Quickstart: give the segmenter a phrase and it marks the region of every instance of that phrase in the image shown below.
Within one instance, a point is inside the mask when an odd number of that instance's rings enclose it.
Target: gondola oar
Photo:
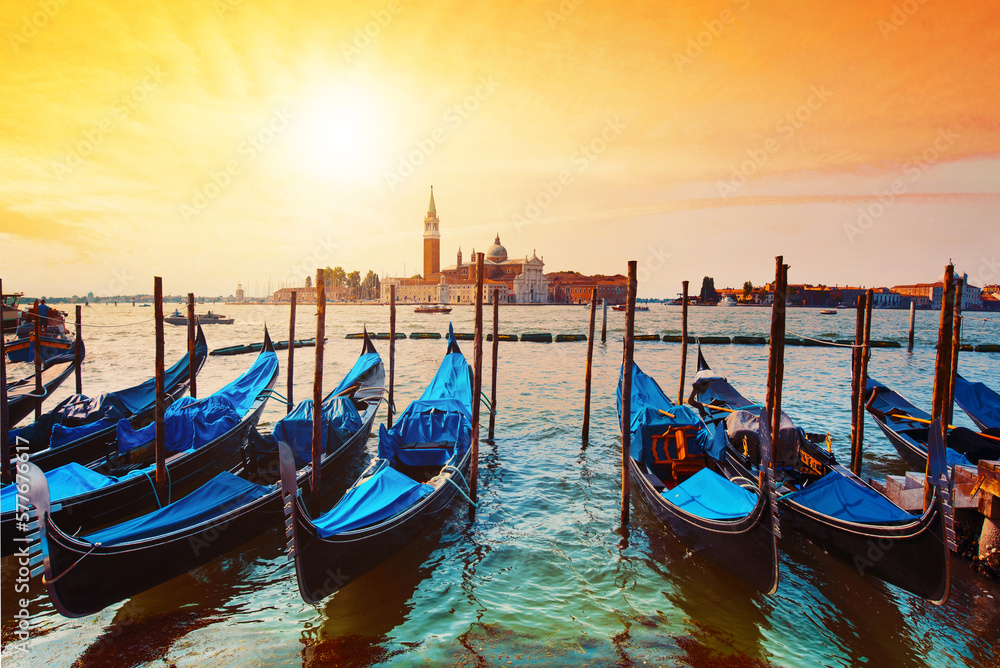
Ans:
[[[895,418],[900,418],[917,423],[931,425],[934,421],[908,415],[897,410],[893,409],[886,413],[886,415]],[[991,440],[1000,441],[1000,437],[982,433],[976,435]],[[954,425],[947,425],[948,430],[959,428]]]

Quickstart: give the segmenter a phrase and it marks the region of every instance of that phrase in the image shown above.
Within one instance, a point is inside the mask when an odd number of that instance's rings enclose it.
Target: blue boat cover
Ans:
[[[55,502],[92,491],[113,484],[117,479],[103,475],[76,463],[70,463],[45,473],[50,495],[50,501]],[[4,513],[15,510],[17,505],[16,497],[17,491],[17,484],[10,484],[4,486],[0,492],[0,512]]]
[[[356,384],[367,373],[381,363],[381,359],[378,353],[365,353],[360,356],[350,371],[331,393],[331,395],[336,395]]]
[[[429,485],[419,483],[389,466],[385,465],[373,475],[356,487],[348,491],[336,506],[313,522],[319,535],[327,538],[339,533],[378,523],[395,515],[414,504],[435,489]]]
[[[155,376],[136,386],[111,393],[119,401],[132,413],[137,413],[153,405],[155,401]],[[175,385],[189,374],[189,357],[186,353],[181,359],[164,372],[164,387],[169,388]],[[207,354],[207,345],[202,337],[199,337],[196,347],[196,356],[204,358]]]
[[[260,353],[251,367],[242,375],[205,399],[179,398],[165,412],[166,436],[166,449],[168,453],[197,448],[223,435],[240,421],[242,415],[251,408],[256,397],[267,387],[275,373],[278,365],[276,353],[268,351]],[[135,431],[126,419],[118,422],[118,451],[122,453],[149,443],[155,439],[155,423]]]
[[[49,446],[55,448],[108,428],[114,427],[116,423],[104,420],[97,420],[97,421],[74,427],[68,427],[58,423],[53,423],[51,434],[49,441]]]
[[[661,493],[664,498],[679,508],[692,515],[711,520],[732,520],[747,517],[755,507],[757,498],[753,492],[743,488],[708,468],[704,468],[674,488]]]
[[[898,507],[879,493],[856,480],[848,477],[836,470],[832,470],[825,475],[801,490],[787,494],[783,498],[825,515],[849,522],[871,524],[886,524],[912,522],[915,516]]]
[[[700,427],[695,438],[689,441],[688,454],[709,454],[717,459],[724,455],[725,441],[720,439],[713,439],[696,410],[687,405],[675,405],[668,399],[654,379],[643,372],[637,365],[633,364],[631,419],[630,427],[632,435],[630,453],[633,459],[645,463],[648,467],[654,465],[652,450],[652,436],[665,433],[669,427],[693,426]],[[622,384],[620,381],[617,391],[619,414],[621,410]],[[662,414],[661,410],[671,413],[674,417]]]
[[[290,446],[294,455],[296,468],[300,468],[311,462],[312,454],[312,423],[313,403],[311,399],[299,403],[293,411],[274,424],[273,433],[275,439]],[[330,452],[344,443],[363,426],[361,417],[350,398],[330,396],[323,404],[321,418],[326,428],[321,430],[323,452]]]
[[[467,362],[461,353],[447,353],[434,377],[417,401],[408,406],[404,413],[411,411],[422,411],[433,408],[443,411],[455,411],[462,412],[471,419],[473,401],[471,371]]]
[[[964,411],[988,429],[1000,429],[1000,396],[984,384],[979,382],[971,382],[960,376],[956,376],[955,400]]]
[[[112,545],[160,536],[194,525],[224,514],[263,496],[269,492],[270,488],[250,482],[228,472],[223,472],[187,496],[153,512],[82,537],[83,541]]]

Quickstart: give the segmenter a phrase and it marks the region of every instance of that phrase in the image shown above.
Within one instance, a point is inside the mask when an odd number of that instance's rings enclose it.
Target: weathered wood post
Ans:
[[[602,325],[601,338],[602,344],[606,343],[607,333],[607,321],[608,307],[607,298],[603,298],[602,303],[603,312]]]
[[[956,378],[958,371],[958,359],[961,346],[961,337],[962,305],[964,290],[964,278],[958,276],[955,280],[954,318],[952,342],[948,381],[948,393],[945,406],[945,423],[949,425],[953,423],[954,401]]]
[[[388,395],[387,416],[387,428],[391,428],[393,420],[394,408],[394,369],[395,347],[396,311],[396,286],[394,283],[390,285],[390,320],[389,367]]]
[[[689,281],[682,281],[682,304],[681,363],[678,398],[679,405],[684,403],[685,391],[685,379],[687,352],[688,324],[688,297]]]
[[[912,352],[914,345],[915,317],[915,301],[911,298],[909,318],[908,348],[908,352]]]
[[[854,344],[851,355],[851,421],[850,444],[851,465],[852,469],[857,458],[857,432],[859,397],[863,394],[860,375],[861,371],[861,358],[863,347],[864,325],[864,316],[866,305],[866,293],[858,294],[856,309],[856,328]]]
[[[631,398],[633,367],[634,339],[634,318],[637,281],[636,277],[637,267],[637,261],[631,259],[628,263],[628,283],[624,340],[624,356],[622,384],[622,414],[621,418],[622,440],[622,474],[620,523],[622,528],[627,527],[629,520],[630,486],[630,468],[629,463],[631,444]]]
[[[158,492],[161,496],[166,489],[167,483],[165,461],[166,457],[165,428],[165,392],[164,333],[164,324],[162,278],[157,275],[154,279],[155,356],[155,479]]]
[[[286,415],[292,411],[294,403],[293,393],[294,383],[294,360],[297,295],[296,291],[292,290],[290,297],[290,309],[289,340],[287,366],[286,395],[287,400],[286,411]]]
[[[0,470],[0,482],[7,484],[13,483],[13,475],[9,466],[11,457],[11,453],[9,441],[9,421],[8,398],[6,388],[6,362],[5,339],[2,331],[0,331],[0,443],[2,462],[2,470]],[[2,279],[0,279],[0,295],[3,295],[2,284]]]
[[[316,326],[315,368],[313,394],[312,455],[311,494],[311,505],[314,516],[318,516],[321,508],[320,499],[321,495],[322,475],[320,463],[322,456],[322,434],[323,362],[325,331],[325,316],[326,298],[324,269],[317,269],[316,284],[317,317]]]
[[[476,261],[477,265],[476,286],[473,383],[472,429],[471,438],[470,490],[470,497],[473,503],[477,503],[480,413],[480,396],[482,392],[482,330],[483,324],[482,309],[483,295],[484,253],[477,253]],[[475,506],[470,506],[470,520],[475,519]]]
[[[74,347],[75,369],[75,390],[76,394],[82,394],[82,366],[83,360],[82,351],[82,305],[76,305],[75,312],[75,337]]]
[[[932,400],[932,420],[940,418],[941,439],[947,445],[948,422],[944,419],[948,392],[951,358],[951,347],[953,340],[953,320],[955,293],[954,268],[950,263],[945,270],[943,282],[941,312],[940,317]],[[925,476],[924,495],[924,510],[928,509],[933,496],[933,488]],[[930,457],[928,457],[926,475],[930,477]]]
[[[783,265],[783,256],[776,256],[775,288],[772,306],[772,317],[769,346],[769,355],[765,410],[765,415],[771,434],[769,452],[761,451],[761,468],[773,466],[774,442],[780,437],[781,403],[781,392],[785,330],[785,303],[787,292],[787,265]],[[761,483],[765,472],[761,471]],[[759,488],[765,489],[762,483]]]
[[[863,342],[859,357],[860,370],[857,375],[859,379],[858,403],[855,408],[856,420],[853,431],[854,435],[852,453],[851,467],[854,474],[860,476],[863,458],[863,448],[865,417],[865,395],[867,387],[867,370],[871,352],[870,343],[873,300],[873,290],[869,289],[865,295],[865,316]]]
[[[592,382],[592,366],[595,328],[597,299],[597,288],[592,289],[590,315],[588,335],[588,344],[585,373],[585,389],[583,423],[582,432],[582,439],[585,444],[589,441],[590,413]]]
[[[35,420],[40,419],[42,411],[41,409],[43,400],[42,395],[43,391],[42,376],[42,349],[41,342],[43,329],[41,323],[43,318],[39,312],[35,315],[33,348],[34,358],[35,382]]]
[[[196,380],[197,374],[195,346],[196,348],[196,329],[195,302],[194,293],[188,293],[187,298],[187,332],[188,338],[187,342],[189,373],[189,395],[193,398],[197,398],[197,387]]]
[[[494,288],[493,295],[492,354],[492,376],[491,380],[490,413],[488,431],[488,438],[491,442],[494,438],[496,411],[497,378],[498,370],[499,332],[499,288]]]

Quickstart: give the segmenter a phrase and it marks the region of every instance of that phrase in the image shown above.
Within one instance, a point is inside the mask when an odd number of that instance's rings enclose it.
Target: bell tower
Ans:
[[[439,220],[436,210],[432,185],[427,213],[424,220],[423,244],[424,244],[423,260],[424,272],[422,276],[426,279],[440,273],[440,243]]]

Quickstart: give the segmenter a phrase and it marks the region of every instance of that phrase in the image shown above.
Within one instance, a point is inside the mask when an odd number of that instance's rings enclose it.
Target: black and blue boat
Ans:
[[[770,471],[765,468],[762,485],[753,479],[749,471],[725,462],[726,446],[724,437],[715,438],[694,408],[672,403],[653,378],[633,364],[630,412],[627,428],[622,415],[622,384],[624,369],[618,385],[618,409],[620,429],[631,429],[631,450],[627,459],[632,483],[657,519],[687,547],[718,567],[729,572],[755,589],[766,594],[774,593],[778,587],[777,520],[770,497],[771,485]],[[761,440],[767,442],[766,432]]]
[[[380,427],[377,457],[329,511],[315,517],[310,514],[297,485],[295,455],[289,444],[279,443],[282,486],[285,497],[285,524],[290,558],[294,560],[300,594],[304,600],[313,604],[341,589],[393,555],[448,512],[456,497],[468,498],[466,477],[470,466],[472,403],[472,373],[450,329],[447,352],[436,374],[419,399],[409,405],[392,428]]]
[[[34,374],[16,381],[5,384],[5,389],[8,399],[8,413],[10,424],[16,424],[27,417],[71,375],[76,369],[76,357],[74,353],[69,353],[50,358],[43,365],[41,376],[41,392],[36,391],[36,380]],[[81,363],[85,355],[85,350],[81,341],[80,359]]]
[[[268,530],[282,528],[283,502],[279,473],[277,441],[289,444],[296,466],[295,483],[307,498],[311,495],[308,482],[311,477],[312,401],[304,401],[275,425],[272,435],[252,439],[254,452],[237,471],[220,473],[189,495],[161,509],[99,531],[80,536],[72,535],[53,518],[45,476],[36,468],[29,475],[30,503],[39,509],[39,540],[31,545],[31,552],[42,554],[47,591],[57,610],[66,617],[78,617],[90,614],[218,558]],[[362,353],[348,374],[323,401],[323,451],[320,468],[326,480],[349,457],[363,453],[384,393],[385,376],[382,361],[367,336]]]
[[[955,388],[955,401],[983,433],[1000,436],[1000,395],[982,382],[971,382],[957,374]]]

